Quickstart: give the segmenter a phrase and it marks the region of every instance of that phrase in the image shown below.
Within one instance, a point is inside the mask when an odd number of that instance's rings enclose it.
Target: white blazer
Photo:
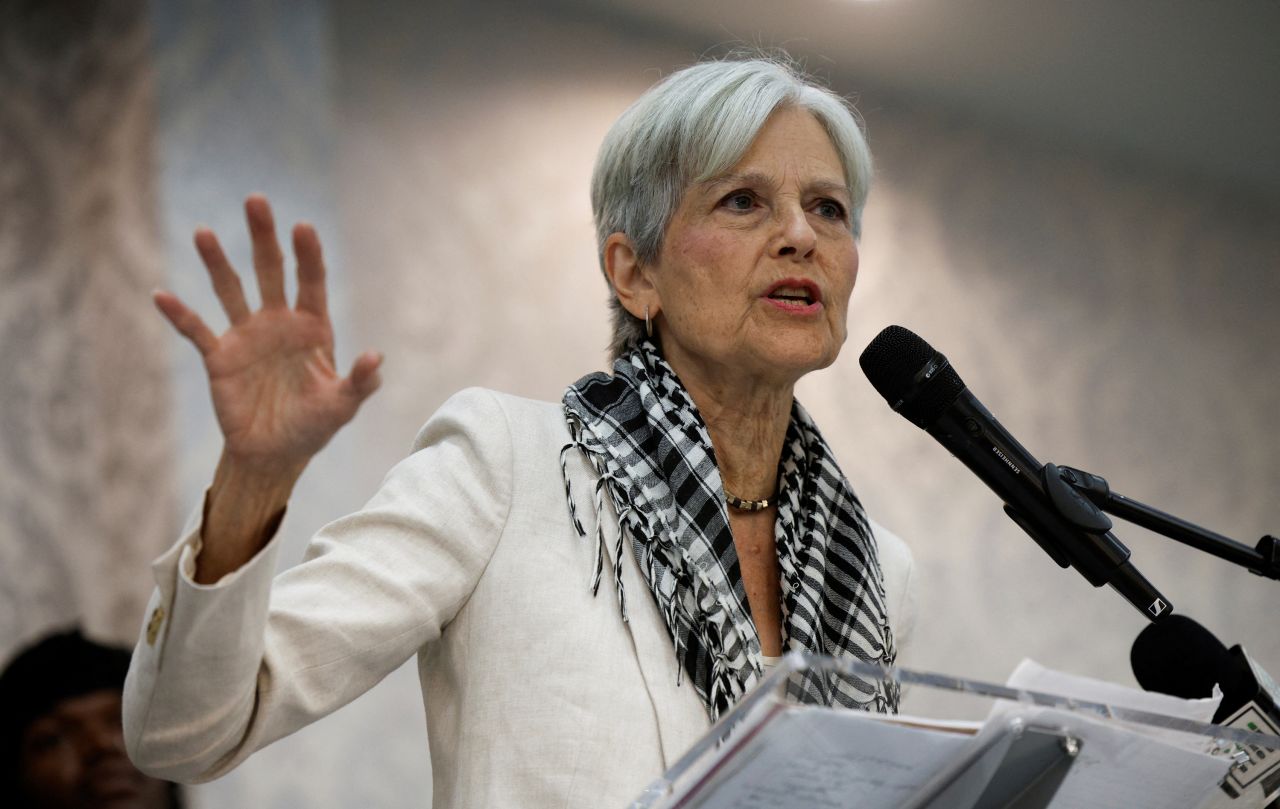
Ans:
[[[325,527],[312,540],[303,563],[272,579],[278,542],[274,540],[243,568],[206,587],[191,579],[200,545],[198,524],[152,565],[157,583],[125,686],[124,719],[128,752],[142,770],[162,778],[192,783],[217,778],[266,745],[343,706],[417,653],[430,742],[435,809],[625,806],[709,728],[707,713],[687,679],[677,687],[678,663],[666,628],[632,555],[625,552],[622,575],[630,622],[622,623],[613,579],[606,574],[595,598],[589,589],[596,547],[576,534],[569,519],[558,453],[570,440],[560,406],[472,388],[453,396],[420,431],[413,454],[393,468],[366,507]],[[902,649],[914,617],[910,553],[900,540],[876,528],[888,599],[888,615]],[[592,532],[595,472],[578,453],[569,453],[569,474],[585,529]],[[616,517],[606,503],[606,536],[616,536]]]

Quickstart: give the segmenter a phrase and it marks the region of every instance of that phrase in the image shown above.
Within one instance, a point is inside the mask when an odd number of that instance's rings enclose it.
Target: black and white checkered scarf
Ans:
[[[576,531],[586,538],[569,482],[565,456],[575,448],[583,453],[600,477],[595,488],[596,523],[596,567],[591,587],[597,591],[604,566],[603,496],[609,496],[620,523],[612,568],[624,621],[628,617],[621,578],[623,536],[628,538],[673,640],[676,656],[715,721],[762,677],[760,640],[750,614],[729,522],[723,485],[705,424],[679,379],[648,340],[615,363],[613,376],[594,372],[568,388],[563,401],[572,441],[560,452],[569,506]],[[775,535],[782,578],[784,647],[891,665],[897,655],[886,615],[884,586],[875,543],[864,511],[807,412],[794,402],[780,462]],[[884,712],[897,711],[899,695],[894,685],[843,677],[833,683],[810,677],[803,687],[812,701]]]

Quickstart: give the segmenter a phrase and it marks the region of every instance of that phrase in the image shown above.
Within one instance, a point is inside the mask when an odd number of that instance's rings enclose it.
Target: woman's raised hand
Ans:
[[[175,328],[199,349],[208,374],[214,409],[225,442],[220,474],[227,465],[251,471],[258,479],[274,479],[289,488],[307,463],[355,413],[362,402],[378,387],[381,356],[373,351],[359,355],[345,379],[335,369],[333,333],[327,309],[324,266],[317,234],[312,226],[300,223],[293,230],[293,247],[297,262],[298,296],[291,309],[285,297],[284,260],[267,199],[256,194],[244,202],[252,242],[253,262],[262,304],[256,312],[248,307],[238,275],[228,262],[213,231],[198,229],[194,242],[231,326],[219,336],[193,311],[170,292],[155,292],[154,303]]]

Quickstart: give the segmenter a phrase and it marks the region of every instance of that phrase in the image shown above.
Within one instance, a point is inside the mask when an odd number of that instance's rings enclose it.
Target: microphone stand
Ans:
[[[1047,464],[1043,472],[1052,491],[1054,477],[1085,497],[1099,509],[1167,537],[1246,568],[1255,574],[1280,581],[1280,538],[1266,534],[1253,548],[1111,491],[1109,484],[1104,478],[1078,469]]]

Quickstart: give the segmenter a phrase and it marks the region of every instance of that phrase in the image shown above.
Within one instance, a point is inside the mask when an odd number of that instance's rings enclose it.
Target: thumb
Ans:
[[[355,400],[357,404],[361,402],[377,390],[381,383],[379,371],[384,356],[379,352],[373,351],[366,351],[357,357],[353,364],[350,372],[341,384],[340,389],[343,394]]]

